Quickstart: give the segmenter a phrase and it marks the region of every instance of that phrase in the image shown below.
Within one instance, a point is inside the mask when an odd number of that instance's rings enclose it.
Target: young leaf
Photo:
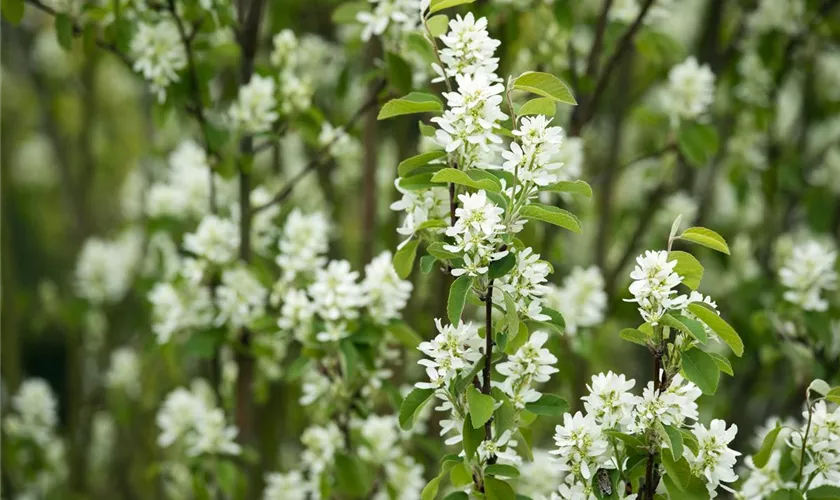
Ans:
[[[557,101],[572,105],[576,105],[577,103],[570,90],[563,82],[556,77],[548,73],[534,72],[530,71],[522,74],[514,80],[514,88],[520,90],[526,91]]]
[[[541,97],[530,100],[521,106],[518,111],[518,116],[539,115],[543,115],[547,117],[553,117],[556,112],[556,104],[551,98]]]
[[[434,500],[438,493],[440,483],[444,476],[439,475],[428,482],[421,492],[421,500]]]
[[[551,320],[547,321],[540,322],[540,324],[545,325],[549,327],[560,335],[564,334],[565,326],[565,320],[560,312],[548,307],[543,307],[541,312],[549,316]]]
[[[427,26],[432,37],[437,38],[446,33],[448,28],[449,18],[445,15],[441,14],[433,16],[426,21]]]
[[[807,491],[807,496],[808,500],[840,500],[840,486],[826,484],[811,489]]]
[[[444,243],[440,242],[436,242],[429,245],[426,250],[429,254],[441,260],[451,260],[460,258],[460,255],[449,251],[444,249]]]
[[[674,271],[683,278],[682,283],[691,289],[696,290],[699,285],[704,273],[704,268],[694,256],[686,252],[680,251],[671,251],[668,255],[667,262],[676,261]]]
[[[406,280],[411,273],[416,256],[417,250],[419,243],[419,239],[413,239],[408,242],[394,254],[393,261],[393,267],[399,277]]]
[[[735,330],[714,311],[698,303],[693,303],[688,306],[688,310],[715,332],[730,348],[738,357],[743,356],[744,348],[743,342]]]
[[[516,256],[512,253],[508,253],[506,256],[498,260],[491,262],[489,266],[488,277],[491,279],[495,279],[500,278],[508,273],[516,264]]]
[[[620,331],[619,336],[623,339],[636,344],[644,346],[647,346],[651,336],[637,329],[630,328],[626,328]]]
[[[447,304],[447,312],[450,323],[454,325],[458,325],[460,319],[466,302],[467,295],[471,288],[473,283],[473,278],[465,274],[454,281],[450,288]]]
[[[708,353],[715,362],[721,372],[728,374],[726,375],[734,376],[734,372],[731,365],[730,361],[724,356],[720,354],[713,352]]]
[[[432,13],[459,5],[471,3],[476,0],[431,0],[429,12]]]
[[[420,260],[420,265],[421,271],[425,274],[429,274],[432,270],[434,266],[435,261],[437,260],[435,256],[429,255],[423,255]]]
[[[678,133],[678,143],[681,154],[695,167],[703,167],[710,163],[717,153],[719,144],[718,134],[712,126],[693,122],[689,122],[682,125]]]
[[[661,458],[662,464],[668,475],[664,477],[670,477],[673,481],[676,487],[681,491],[687,490],[691,482],[692,475],[690,467],[685,458],[681,458],[676,460],[672,457],[670,453],[662,453]],[[674,496],[674,498],[682,498],[682,496]]]
[[[61,47],[68,51],[72,50],[73,32],[74,30],[73,23],[68,15],[60,12],[55,19],[55,28],[58,41]]]
[[[366,468],[359,458],[348,455],[338,454],[335,461],[336,467],[336,482],[339,490],[353,497],[365,497],[371,486],[371,479]]]
[[[795,489],[780,489],[771,494],[766,500],[804,500],[802,493]],[[809,493],[809,500],[813,498]]]
[[[536,402],[528,403],[526,404],[525,409],[534,414],[544,416],[559,417],[568,411],[569,405],[567,401],[560,397],[552,394],[543,394]]]
[[[407,177],[413,170],[426,165],[433,161],[446,156],[446,151],[433,151],[417,155],[404,160],[398,165],[398,175],[401,177]]]
[[[515,302],[508,292],[503,292],[505,307],[505,312],[506,328],[510,335],[510,340],[516,337],[519,332],[519,321]]]
[[[762,442],[762,444],[758,452],[753,455],[753,461],[756,468],[761,469],[765,467],[768,462],[776,441],[778,435],[783,428],[778,424],[776,427],[767,433]]]
[[[417,414],[431,397],[434,392],[434,389],[426,389],[414,388],[405,398],[402,403],[399,414],[399,419],[400,427],[404,430],[410,430],[414,423]]]
[[[695,320],[676,314],[672,315],[666,313],[661,319],[662,324],[676,329],[692,337],[700,343],[705,345],[707,342],[707,335],[701,323]]]
[[[712,358],[704,352],[695,348],[682,353],[682,367],[687,379],[695,383],[701,390],[705,394],[715,394],[719,380],[720,372]]]
[[[467,464],[463,463],[458,463],[450,471],[450,481],[456,488],[465,486],[473,482],[471,470]]]
[[[473,458],[478,447],[484,439],[484,428],[476,428],[472,426],[469,419],[465,419],[462,431],[463,440],[465,455],[469,461]]]
[[[513,466],[509,465],[499,464],[490,464],[485,467],[485,475],[508,477],[512,478],[514,477],[518,477],[520,474],[517,468]]]
[[[678,460],[682,457],[683,449],[683,439],[679,429],[669,425],[660,425],[660,433],[664,439],[668,441],[670,450],[674,460]]]
[[[466,171],[450,168],[445,168],[436,172],[431,179],[432,182],[445,183],[452,183],[493,192],[501,192],[501,183],[493,176],[484,171],[476,169],[471,169]]]
[[[678,238],[681,239],[693,242],[720,252],[730,255],[730,251],[726,242],[719,234],[712,230],[701,227],[692,227],[685,230]]]
[[[24,0],[2,0],[2,11],[3,17],[13,25],[18,25],[23,17],[25,9],[25,4]]]
[[[474,386],[469,386],[467,393],[467,399],[471,421],[474,428],[480,428],[492,417],[495,406],[495,400],[490,396],[482,393]]]
[[[465,492],[461,491],[455,491],[450,493],[442,500],[469,500],[469,496]]]
[[[540,191],[563,192],[578,194],[590,198],[592,197],[592,189],[590,185],[584,181],[580,180],[573,181],[561,181],[539,189]]]
[[[485,496],[487,500],[516,500],[516,494],[513,488],[507,482],[497,479],[494,477],[485,477]]]
[[[544,205],[536,203],[533,203],[524,207],[520,210],[520,214],[525,218],[547,222],[564,228],[576,233],[581,233],[580,222],[576,216],[567,211],[556,207]]]
[[[443,109],[441,102],[433,95],[418,92],[412,92],[403,97],[391,100],[382,107],[377,117],[378,121],[396,116],[427,112],[441,112]]]

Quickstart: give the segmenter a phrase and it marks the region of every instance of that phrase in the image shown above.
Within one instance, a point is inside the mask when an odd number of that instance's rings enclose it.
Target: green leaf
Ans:
[[[644,448],[645,444],[639,437],[632,435],[613,430],[604,430],[604,433],[613,438],[619,439],[621,441],[627,446],[634,449],[639,449]]]
[[[682,368],[685,373],[687,379],[696,384],[704,394],[715,394],[718,385],[720,373],[714,360],[707,354],[699,349],[694,348],[682,353]]]
[[[565,210],[556,207],[544,205],[536,203],[532,203],[523,207],[519,212],[525,218],[547,222],[564,228],[576,233],[581,233],[580,222],[576,216]]]
[[[371,486],[371,479],[366,468],[359,458],[342,454],[335,456],[336,472],[336,481],[338,490],[355,497],[365,497]]]
[[[576,105],[577,103],[570,90],[561,80],[551,74],[538,72],[525,72],[514,80],[514,89],[523,90],[557,101],[572,105]]]
[[[509,332],[510,336],[509,340],[512,340],[518,335],[520,322],[519,321],[515,302],[508,292],[503,292],[505,307],[505,318],[507,330]]]
[[[192,334],[189,339],[184,344],[184,350],[187,355],[195,356],[199,358],[206,359],[212,358],[215,354],[217,346],[220,344],[220,338],[216,331],[202,331]]]
[[[514,489],[506,482],[493,477],[485,477],[485,495],[487,500],[516,500],[516,495]]]
[[[1,6],[3,17],[13,25],[18,25],[23,17],[25,9],[25,2],[22,0],[2,0]]]
[[[561,181],[539,189],[540,191],[561,192],[565,192],[582,195],[591,198],[593,193],[590,185],[584,181],[580,180],[573,181]]]
[[[72,50],[73,34],[73,23],[68,15],[60,12],[55,19],[55,26],[57,38],[60,46],[67,51]]]
[[[342,371],[346,379],[351,380],[355,378],[357,372],[357,368],[359,360],[359,354],[350,339],[342,339],[339,344],[339,350],[341,354],[340,360]]]
[[[734,376],[734,372],[731,365],[730,361],[724,356],[718,353],[712,352],[706,354],[709,354],[715,362],[721,372],[728,374],[726,375]]]
[[[541,97],[530,100],[521,106],[518,111],[518,116],[539,115],[543,115],[549,117],[553,117],[556,112],[556,104],[554,100],[545,97]]]
[[[473,427],[469,419],[465,419],[462,431],[463,441],[465,454],[468,460],[472,460],[478,447],[484,439],[484,429]]]
[[[388,323],[386,329],[398,340],[404,345],[409,348],[414,349],[423,341],[422,337],[406,323],[403,320],[395,319]]]
[[[420,265],[421,271],[425,274],[429,274],[432,270],[434,266],[435,261],[437,260],[435,256],[429,255],[423,255],[420,260]]]
[[[516,467],[510,465],[498,464],[490,464],[485,467],[484,471],[486,475],[508,477],[512,478],[517,477],[521,474]]]
[[[670,477],[680,491],[685,491],[690,486],[692,475],[690,467],[685,458],[681,458],[676,460],[672,457],[670,453],[666,454],[662,453],[661,458],[662,464],[667,473],[666,477]]]
[[[676,329],[692,337],[700,343],[705,345],[707,342],[707,336],[702,324],[698,321],[676,314],[672,315],[666,313],[661,319],[662,324]]]
[[[691,122],[686,122],[682,124],[678,133],[678,143],[679,149],[682,154],[690,163],[696,167],[703,167],[710,163],[718,151],[719,143],[718,135],[713,126]]]
[[[440,242],[436,242],[429,245],[426,250],[429,254],[441,260],[450,260],[457,259],[461,257],[459,254],[451,252],[445,249],[444,248],[444,243]]]
[[[399,419],[400,427],[404,430],[410,430],[413,426],[416,419],[417,415],[422,408],[432,396],[435,390],[431,389],[427,389],[413,388],[411,392],[404,399],[400,408],[399,415]]]
[[[831,390],[831,386],[825,381],[821,379],[814,379],[809,385],[807,389],[809,393],[812,391],[815,392],[821,396],[826,396]],[[810,394],[806,395],[810,400]]]
[[[735,330],[714,311],[698,303],[693,303],[688,305],[688,310],[704,323],[722,339],[738,357],[742,356],[744,351],[744,346],[741,339]]]
[[[455,491],[450,493],[442,500],[469,500],[469,498],[468,494],[462,491]]]
[[[403,93],[410,93],[412,85],[412,72],[411,68],[405,60],[395,53],[386,52],[386,61],[388,72],[388,80],[391,85],[399,91]]]
[[[426,165],[433,161],[446,156],[446,152],[441,150],[440,150],[423,153],[406,159],[399,163],[398,168],[398,175],[401,177],[407,177],[413,170]]]
[[[436,38],[439,37],[447,32],[448,28],[449,18],[445,15],[441,14],[429,18],[426,22],[428,29],[432,36]]]
[[[678,460],[682,457],[683,449],[683,442],[682,435],[679,429],[669,425],[663,425],[658,423],[662,437],[667,440],[673,459]]]
[[[637,329],[631,328],[626,328],[621,330],[619,334],[620,338],[639,345],[647,346],[651,336]]]
[[[429,219],[416,226],[417,230],[430,229],[441,228],[445,228],[449,226],[447,222],[441,219]]]
[[[443,109],[442,103],[433,95],[417,92],[413,92],[403,97],[391,100],[382,107],[377,117],[378,120],[386,119],[397,116],[419,113],[430,112],[441,112]]]
[[[679,237],[679,239],[687,240],[726,254],[730,256],[730,251],[726,242],[719,234],[712,230],[701,227],[692,227],[685,230]]]
[[[828,400],[836,404],[840,405],[840,387],[836,387],[829,390],[825,397]]]
[[[445,168],[436,172],[431,179],[432,182],[444,183],[452,183],[493,192],[501,192],[501,184],[496,177],[483,170],[475,169],[464,171],[452,168]]]
[[[566,400],[558,396],[551,394],[543,394],[537,401],[526,404],[525,409],[532,413],[538,415],[554,417],[560,417],[569,410],[569,405]]]
[[[488,277],[491,279],[495,279],[503,277],[515,267],[516,263],[516,256],[510,251],[506,256],[498,260],[491,262],[489,266]]]
[[[465,4],[472,3],[476,0],[431,0],[429,9],[429,13],[433,13],[449,8]]]
[[[767,500],[804,500],[802,493],[797,490],[793,489],[782,489],[776,491],[769,496]],[[812,498],[809,493],[809,500]]]
[[[808,500],[840,500],[840,486],[828,485],[822,485],[807,491],[807,496]]]
[[[543,307],[541,312],[549,316],[550,320],[546,322],[539,322],[540,324],[547,325],[558,333],[562,335],[565,330],[565,320],[560,312],[548,307]]]
[[[687,479],[687,484],[678,486],[670,475],[665,475],[663,478],[664,483],[670,495],[670,499],[689,500],[710,500],[710,495],[702,481],[690,475]]]
[[[482,393],[474,386],[470,386],[467,391],[467,400],[469,408],[470,419],[474,428],[478,428],[483,427],[486,422],[492,417],[495,407],[495,400],[490,396]]]
[[[408,242],[394,254],[393,261],[394,268],[398,276],[403,279],[408,278],[411,273],[415,259],[419,243],[419,239],[413,239]]]
[[[437,476],[429,481],[426,485],[421,492],[421,500],[433,500],[436,498],[439,488],[440,483],[443,477],[441,476]]]
[[[704,273],[704,268],[694,256],[686,252],[680,251],[671,251],[668,255],[667,262],[676,261],[674,271],[683,278],[682,283],[691,289],[696,290],[699,285]]]
[[[471,470],[468,465],[462,462],[454,466],[450,471],[450,481],[456,488],[465,486],[473,483]]]
[[[758,452],[753,455],[753,461],[756,468],[761,469],[767,465],[775,445],[776,440],[782,428],[779,424],[776,427],[767,433],[762,442],[762,444]]]
[[[471,288],[473,283],[473,278],[465,274],[454,281],[450,288],[447,304],[447,312],[450,323],[457,326],[461,317],[466,301],[467,295]]]

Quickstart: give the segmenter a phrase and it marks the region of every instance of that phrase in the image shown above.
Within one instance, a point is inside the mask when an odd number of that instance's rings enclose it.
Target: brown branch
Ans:
[[[270,207],[285,200],[292,192],[296,186],[308,174],[321,166],[324,161],[328,158],[328,154],[331,148],[338,139],[338,133],[334,138],[322,147],[302,170],[297,173],[273,198],[264,204],[257,206],[252,209],[252,216]],[[343,128],[347,130],[350,128],[373,107],[378,104],[378,95],[381,90],[385,88],[386,82],[383,78],[377,86],[378,91],[370,95],[368,101],[362,104],[346,123]]]
[[[599,17],[594,40],[587,61],[586,76],[590,78],[594,77],[597,71],[598,61],[603,49],[603,41],[608,19],[608,16],[613,0],[604,0],[603,7]]]
[[[491,391],[491,383],[492,361],[494,340],[492,320],[493,300],[493,289],[494,279],[489,279],[487,292],[484,298],[485,306],[485,363],[483,369],[483,384],[481,388],[481,392],[486,395],[490,395]],[[485,423],[485,434],[484,441],[492,441],[492,426],[493,418],[491,417]],[[494,455],[488,458],[488,463],[492,464],[496,462],[496,456]]]

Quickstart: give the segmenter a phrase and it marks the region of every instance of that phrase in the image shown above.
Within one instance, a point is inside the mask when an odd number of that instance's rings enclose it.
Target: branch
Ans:
[[[586,74],[589,78],[593,78],[597,70],[598,60],[603,49],[603,40],[606,28],[609,11],[613,0],[604,0],[604,4],[599,18],[595,36],[591,50],[587,61]]]
[[[272,206],[285,200],[292,192],[296,186],[308,174],[321,166],[325,159],[326,159],[331,148],[338,139],[338,133],[334,138],[322,147],[304,168],[300,171],[270,200],[264,204],[257,206],[252,209],[252,216]],[[376,87],[377,90],[371,94],[367,102],[363,103],[345,124],[343,127],[346,130],[350,128],[368,111],[374,106],[378,104],[378,95],[381,90],[385,88],[386,82],[383,78]]]

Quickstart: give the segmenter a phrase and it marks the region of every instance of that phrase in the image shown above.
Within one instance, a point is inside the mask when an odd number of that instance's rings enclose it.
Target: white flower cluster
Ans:
[[[234,128],[248,134],[252,134],[269,131],[279,116],[277,111],[276,84],[273,78],[259,75],[253,75],[248,83],[240,87],[237,101],[232,104],[229,110],[229,119]]]
[[[135,71],[141,73],[146,80],[150,82],[151,88],[161,102],[165,101],[167,87],[172,83],[180,80],[178,73],[187,66],[187,54],[174,21],[163,20],[153,24],[140,22],[131,43],[130,50],[135,61],[133,66]]]
[[[511,296],[516,306],[518,313],[525,317],[538,321],[547,321],[551,319],[548,315],[542,313],[542,297],[549,292],[548,286],[544,284],[551,269],[548,263],[539,259],[540,255],[534,254],[532,248],[528,247],[522,250],[514,251],[517,263],[515,267],[498,281],[498,288]]]
[[[265,307],[268,296],[268,291],[250,270],[243,266],[237,266],[225,270],[221,277],[221,283],[216,289],[216,304],[218,311],[214,322],[218,326],[227,324],[234,329],[251,326],[254,322],[265,314]]]
[[[700,65],[692,55],[682,63],[672,68],[669,73],[668,84],[663,96],[664,104],[667,112],[676,123],[681,119],[688,120],[695,120],[705,114],[714,100],[714,92],[715,76],[707,65]]]
[[[454,244],[444,246],[447,251],[464,254],[464,268],[456,268],[451,271],[454,276],[460,276],[464,274],[471,276],[478,276],[488,273],[490,262],[503,258],[508,252],[499,250],[504,232],[506,226],[502,222],[503,209],[488,199],[485,191],[481,190],[473,194],[464,193],[458,196],[462,206],[456,209],[456,223],[446,229],[446,235],[454,238]]]
[[[673,307],[676,293],[675,287],[682,282],[682,277],[675,272],[676,260],[668,261],[668,251],[646,251],[644,255],[638,256],[636,260],[637,264],[630,276],[634,280],[628,289],[635,298],[626,300],[630,302],[636,302],[639,306],[639,311],[643,319],[655,326],[663,315]]]
[[[362,290],[366,300],[366,304],[370,315],[377,323],[386,323],[393,319],[399,318],[401,312],[408,302],[413,286],[410,281],[401,280],[394,269],[392,262],[392,254],[386,250],[365,266],[365,277],[361,284]]]
[[[300,275],[308,276],[326,263],[325,255],[328,249],[329,224],[327,218],[319,211],[305,216],[299,209],[294,209],[287,217],[279,244],[279,254],[275,259],[277,264],[283,271],[283,281],[293,281]]]
[[[496,370],[507,378],[497,386],[510,398],[514,406],[520,409],[524,409],[526,404],[537,401],[541,395],[538,391],[533,388],[534,384],[547,382],[552,374],[559,371],[553,365],[557,362],[557,358],[547,349],[543,347],[548,338],[547,334],[541,331],[537,331],[532,333],[527,342],[521,347],[507,361],[496,364]]]
[[[121,347],[112,351],[109,370],[105,373],[105,385],[114,390],[118,390],[124,392],[129,398],[135,398],[140,394],[141,386],[141,373],[140,360],[136,350],[130,347]]]
[[[827,246],[811,240],[795,246],[779,272],[782,285],[788,289],[784,292],[784,299],[799,306],[806,311],[827,311],[829,302],[821,296],[824,291],[834,291],[837,287],[837,273],[834,268],[837,260],[837,251]]]
[[[112,240],[106,240],[95,237],[87,238],[76,263],[76,289],[79,296],[94,304],[112,304],[120,301],[126,294],[132,283],[141,253],[142,237],[138,232],[127,230],[118,237]]]
[[[239,228],[232,220],[209,214],[202,219],[194,233],[189,233],[184,236],[183,242],[185,250],[204,260],[216,265],[225,265],[236,259],[239,243]]]
[[[806,409],[803,413],[803,421],[799,423],[778,421],[758,432],[757,436],[758,446],[762,443],[766,435],[778,425],[785,425],[776,440],[768,461],[762,468],[757,468],[751,456],[745,460],[746,468],[742,473],[746,478],[736,496],[740,500],[760,500],[780,489],[797,487],[796,476],[792,477],[782,470],[783,456],[787,454],[793,455],[791,459],[799,461],[808,420],[808,413]],[[805,443],[805,463],[802,469],[802,474],[810,488],[815,488],[825,485],[840,485],[840,406],[824,401],[818,401],[812,406],[811,423]]]
[[[177,286],[170,282],[157,282],[146,296],[152,307],[152,328],[157,338],[158,343],[164,344],[170,341],[175,334],[210,325],[213,320],[213,304],[208,287],[198,280],[184,279]],[[198,265],[196,261],[187,261],[181,271],[183,273]]]
[[[518,129],[513,132],[519,142],[511,142],[510,151],[505,151],[501,154],[506,161],[501,165],[501,169],[515,175],[523,185],[533,184],[539,186],[546,186],[561,180],[557,172],[564,164],[553,161],[560,150],[563,142],[563,131],[561,127],[549,126],[550,119],[542,115],[537,115],[532,117],[527,116],[520,119]]]
[[[404,211],[406,214],[401,225],[397,230],[398,233],[408,237],[400,246],[401,247],[417,232],[420,225],[431,219],[442,219],[447,215],[449,210],[448,193],[446,188],[436,187],[421,191],[406,189],[400,186],[398,177],[395,182],[396,189],[403,195],[401,199],[391,204],[390,209],[397,211]]]
[[[368,0],[374,10],[359,12],[356,16],[357,21],[364,25],[361,35],[362,41],[367,41],[373,36],[382,36],[390,26],[395,26],[396,35],[402,32],[408,32],[415,31],[419,25],[420,18],[419,13],[421,4],[420,0]]]
[[[235,426],[228,425],[223,410],[214,405],[209,387],[196,383],[191,390],[178,388],[168,394],[156,417],[156,421],[161,432],[158,438],[158,445],[163,448],[178,446],[189,458],[204,455],[239,455],[242,449],[235,441],[238,431]]]
[[[493,56],[501,42],[490,37],[487,31],[487,19],[483,17],[476,21],[474,16],[471,12],[462,17],[458,14],[455,19],[449,22],[450,31],[439,38],[445,47],[440,50],[439,54],[443,67],[436,63],[432,65],[434,71],[439,77],[432,82],[441,81],[448,78],[454,78],[458,75],[471,75],[482,74],[491,75],[495,78],[499,59]]]
[[[599,269],[595,265],[587,268],[577,267],[573,268],[560,287],[553,285],[548,285],[548,291],[544,298],[545,305],[560,312],[565,321],[565,334],[574,335],[582,328],[591,328],[603,322],[607,303],[604,280]]]
[[[3,424],[4,438],[4,463],[28,472],[25,477],[16,477],[15,488],[16,498],[48,498],[58,492],[67,476],[67,465],[64,443],[58,435],[58,404],[56,398],[48,384],[42,379],[33,378],[24,380],[11,400],[11,409],[4,409]]]
[[[550,453],[556,455],[559,469],[565,472],[564,484],[559,487],[559,498],[568,499],[589,498],[592,494],[592,479],[599,469],[613,469],[618,467],[624,444],[609,437],[606,431],[616,431],[637,436],[644,441],[660,424],[679,428],[687,426],[686,420],[697,421],[698,417],[696,399],[702,394],[697,387],[677,374],[667,388],[659,394],[650,381],[640,397],[629,392],[635,385],[635,380],[609,372],[593,376],[588,395],[582,398],[586,413],[564,414],[564,423],[555,428],[556,449]],[[704,481],[712,497],[721,483],[730,483],[738,479],[733,470],[738,453],[727,447],[737,432],[737,427],[733,425],[728,428],[722,420],[713,420],[708,428],[695,421],[691,431],[698,444],[697,452],[686,449],[684,454],[693,474]]]
[[[432,340],[423,342],[417,348],[431,359],[421,359],[418,363],[424,366],[431,382],[419,382],[414,385],[419,388],[429,388],[436,389],[441,388],[453,380],[460,370],[467,368],[480,359],[482,354],[480,350],[483,342],[478,335],[477,328],[470,323],[461,323],[456,327],[452,325],[443,326],[440,319],[435,319],[436,326],[439,333]]]

